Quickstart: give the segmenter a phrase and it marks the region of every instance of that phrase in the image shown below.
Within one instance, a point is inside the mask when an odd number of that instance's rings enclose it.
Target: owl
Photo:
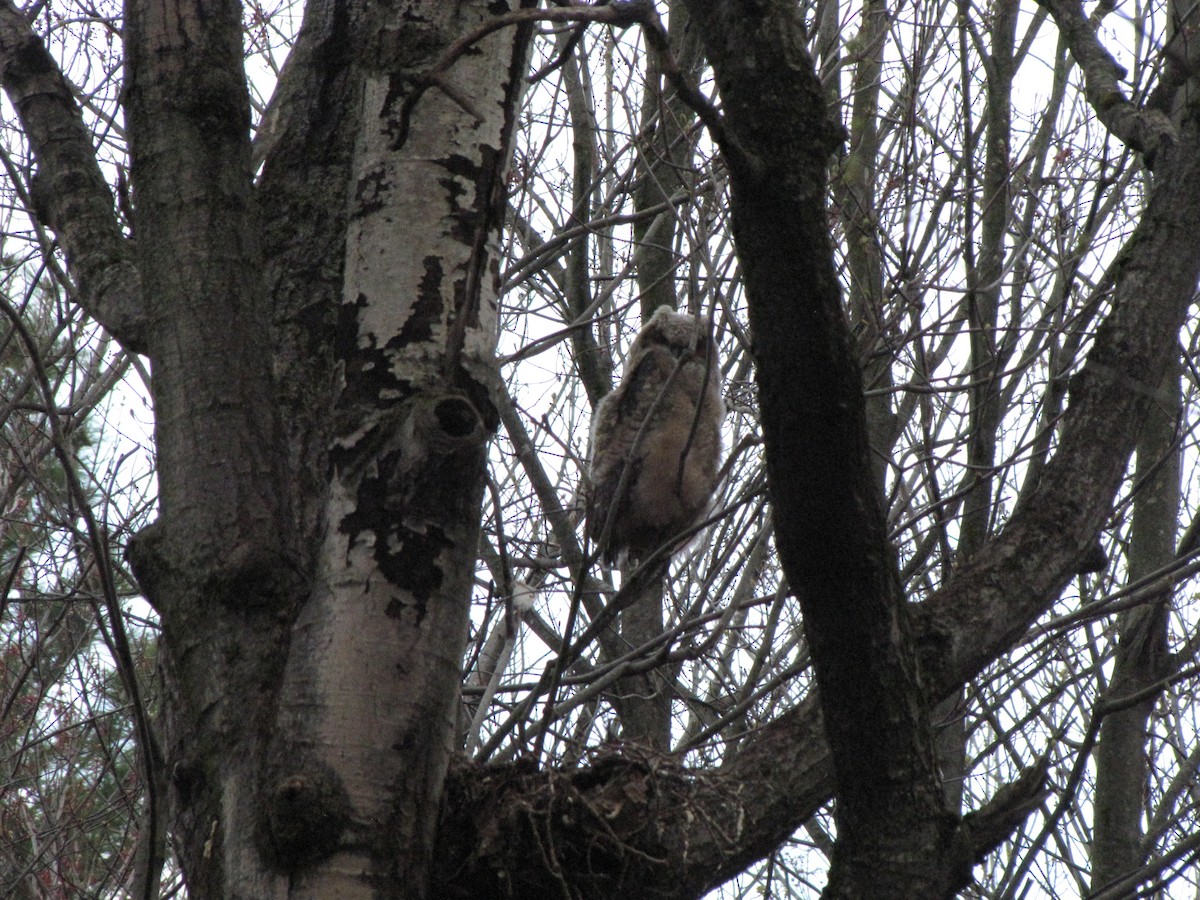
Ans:
[[[620,384],[599,402],[593,416],[588,491],[587,532],[610,565],[622,557],[638,561],[679,535],[706,513],[715,484],[721,447],[720,426],[724,413],[719,362],[707,328],[701,319],[660,306],[634,339]]]

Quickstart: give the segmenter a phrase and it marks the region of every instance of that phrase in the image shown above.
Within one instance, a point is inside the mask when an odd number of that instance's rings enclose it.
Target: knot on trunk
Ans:
[[[350,804],[345,790],[340,781],[331,771],[320,765],[314,765],[299,772],[294,772],[279,777],[270,788],[264,806],[264,825],[270,857],[279,868],[288,870],[314,865],[330,855],[337,849],[350,817]]]
[[[165,522],[159,521],[142,530],[130,540],[125,555],[147,599],[162,613],[165,602],[180,591],[199,585],[204,596],[228,607],[243,610],[264,609],[283,604],[307,592],[305,581],[295,560],[275,547],[245,541],[232,547],[206,551],[194,542],[175,539]]]

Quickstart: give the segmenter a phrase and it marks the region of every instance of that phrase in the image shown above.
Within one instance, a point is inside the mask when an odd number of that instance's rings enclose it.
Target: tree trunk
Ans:
[[[181,7],[132,6],[129,14],[130,132],[139,265],[151,304],[147,345],[154,363],[162,516],[133,553],[139,577],[162,614],[169,762],[173,774],[179,854],[195,897],[427,895],[433,837],[451,748],[477,541],[486,444],[498,421],[486,387],[494,373],[496,241],[510,139],[525,66],[527,29],[502,29],[451,59],[441,59],[448,46],[495,14],[495,3],[449,3],[415,17],[407,2],[352,14],[339,3],[313,4],[268,125],[264,186],[253,188],[239,5],[199,3]],[[337,133],[316,109],[317,86],[338,95]],[[289,266],[304,258],[317,277],[303,286]],[[349,69],[336,64],[347,43],[358,50]],[[305,169],[309,183],[279,169],[282,162]],[[272,325],[284,352],[272,358]],[[260,223],[258,196],[271,207]]]
[[[991,41],[986,99],[986,132],[984,148],[979,247],[975,250],[974,205],[968,201],[963,243],[968,292],[967,310],[970,333],[970,378],[966,481],[957,557],[965,561],[981,550],[990,534],[997,438],[1003,409],[1000,395],[1002,370],[1008,350],[999,346],[1001,294],[1012,205],[1009,196],[1013,54],[1019,3],[1008,0],[997,3],[990,33]],[[961,806],[963,780],[967,772],[967,732],[964,714],[965,692],[960,691],[938,706],[934,717],[945,724],[938,734],[937,751],[948,800],[957,811]],[[972,124],[969,96],[963,98],[964,132],[969,147]],[[969,198],[975,195],[972,165],[966,167],[966,193]]]
[[[887,537],[856,348],[845,325],[824,201],[827,163],[839,137],[807,53],[800,12],[786,0],[689,2],[718,78],[724,117],[696,103],[725,154],[751,320],[778,553],[802,604],[820,691],[751,731],[722,769],[694,771],[666,760],[618,754],[572,770],[458,767],[447,777],[484,474],[484,444],[494,426],[494,246],[527,33],[506,28],[446,58],[445,50],[505,4],[313,1],[255,147],[251,147],[238,6],[223,0],[152,5],[130,0],[126,92],[137,249],[121,235],[75,100],[25,18],[0,4],[0,69],[47,186],[45,201],[90,313],[154,363],[162,516],[129,550],[139,579],[162,616],[163,722],[175,846],[193,897],[375,896],[697,896],[773,853],[836,792],[839,825],[829,896],[948,896],[1023,807],[979,815],[963,830],[939,791],[927,709],[1013,646],[1054,602],[1106,518],[1197,285],[1200,214],[1200,139],[1190,118],[1158,153],[1145,216],[1115,265],[1109,311],[1073,384],[1053,457],[1006,523],[918,609],[903,603]],[[650,23],[645,3],[544,9],[543,13]],[[1110,92],[1099,116],[1123,111]],[[870,258],[858,273],[877,285]]]
[[[1091,853],[1092,871],[1091,889],[1095,893],[1144,864],[1146,849],[1142,844],[1142,825],[1151,760],[1147,731],[1148,721],[1173,667],[1167,645],[1167,625],[1172,593],[1163,589],[1141,606],[1125,612],[1118,619],[1119,642],[1113,671],[1100,708],[1111,707],[1101,725],[1095,759],[1096,795]],[[1134,503],[1130,537],[1128,579],[1131,584],[1151,576],[1175,560],[1175,527],[1180,501],[1181,455],[1175,434],[1182,401],[1179,376],[1173,365],[1138,443]]]
[[[690,131],[695,117],[664,82],[660,54],[652,51],[646,55],[646,92],[642,99],[641,122],[644,145],[639,156],[639,184],[634,196],[635,210],[640,214],[632,228],[638,248],[637,283],[643,324],[659,306],[680,307],[677,278],[681,268],[675,251],[678,212],[673,205],[649,218],[645,211],[670,200],[684,185],[684,173],[690,169],[694,138]],[[666,665],[621,679],[615,689],[615,701],[622,717],[623,734],[632,741],[665,751],[671,746],[672,703],[675,692],[674,678]],[[629,652],[662,636],[667,567],[647,582],[644,591],[621,613],[620,632],[622,650]],[[691,76],[698,68],[699,44],[688,25],[686,9],[680,0],[670,4],[668,40],[679,66]]]
[[[126,19],[128,128],[131,178],[137,195],[133,223],[146,314],[145,347],[153,363],[160,516],[130,547],[131,563],[162,620],[161,656],[166,695],[164,726],[167,765],[174,782],[175,832],[180,858],[196,896],[251,896],[266,885],[245,875],[259,869],[252,847],[257,795],[256,763],[267,740],[262,725],[272,719],[270,690],[263,690],[264,674],[287,638],[278,611],[299,588],[280,418],[273,407],[268,317],[256,201],[251,181],[248,96],[242,70],[240,6],[230,1],[201,2],[170,6],[131,3]]]
[[[824,204],[826,162],[838,136],[804,44],[802,17],[790,4],[779,1],[753,17],[738,3],[688,5],[702,35],[726,109],[724,150],[730,164],[732,221],[748,301],[778,553],[803,610],[837,783],[838,836],[824,897],[946,897],[967,882],[970,864],[957,837],[957,818],[946,809],[935,765],[927,696],[921,683],[871,457],[861,376],[841,301]]]

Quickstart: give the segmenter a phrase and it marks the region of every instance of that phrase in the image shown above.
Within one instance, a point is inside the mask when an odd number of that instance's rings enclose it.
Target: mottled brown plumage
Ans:
[[[719,364],[704,321],[660,306],[639,332],[629,353],[621,383],[598,404],[593,420],[588,503],[588,535],[600,548],[605,561],[614,562],[622,555],[640,560],[687,529],[707,511],[715,483],[721,447],[720,427],[724,412]]]

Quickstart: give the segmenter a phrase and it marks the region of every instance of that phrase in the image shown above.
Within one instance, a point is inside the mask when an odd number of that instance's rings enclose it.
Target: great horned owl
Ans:
[[[630,350],[621,383],[598,403],[593,419],[587,521],[587,531],[607,562],[613,563],[623,551],[632,559],[642,559],[695,523],[707,509],[714,486],[721,447],[720,426],[724,414],[720,369],[711,338],[702,319],[659,307],[639,332]]]

